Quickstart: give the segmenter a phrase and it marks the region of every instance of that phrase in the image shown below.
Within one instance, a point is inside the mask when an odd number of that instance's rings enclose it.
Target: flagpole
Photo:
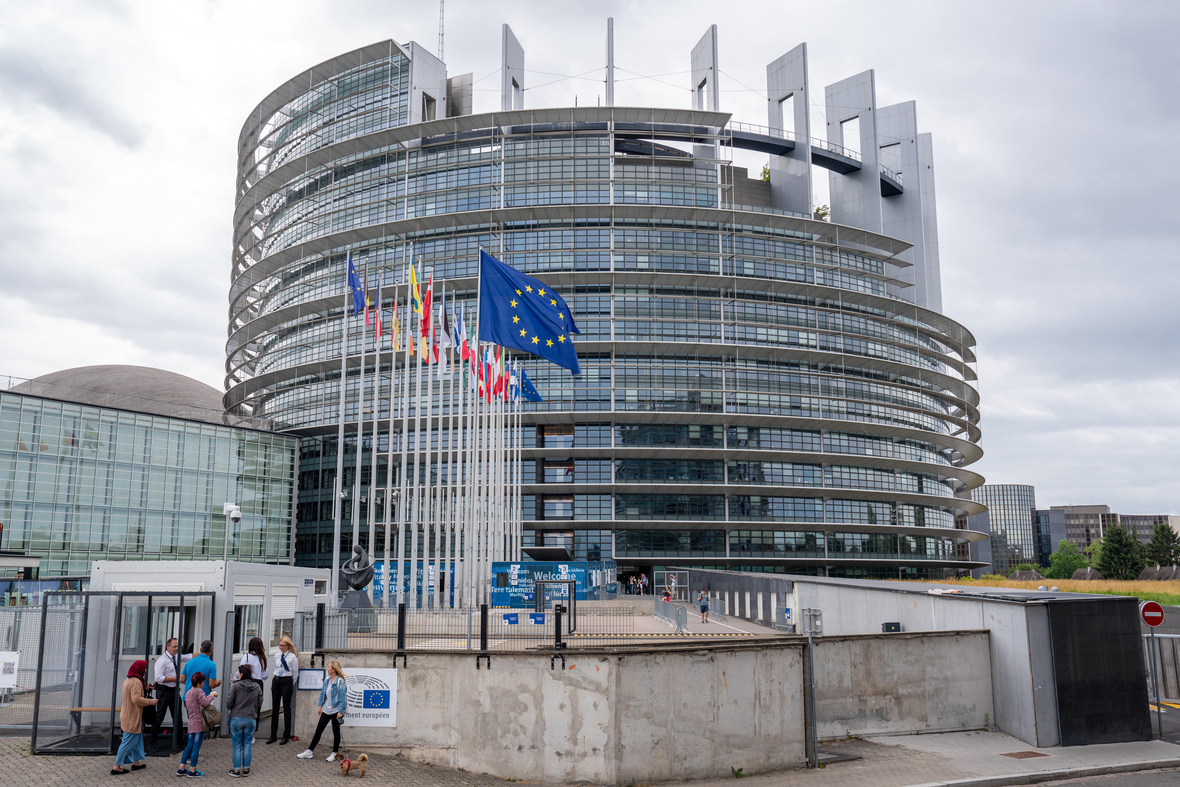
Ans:
[[[419,492],[419,479],[421,468],[421,458],[420,443],[422,431],[422,357],[420,358],[415,371],[415,398],[416,396],[414,447],[414,467],[412,481],[413,504],[411,518],[410,591],[411,607],[417,609],[419,600],[417,578],[418,556],[418,525],[421,506],[421,496]],[[420,331],[419,320],[413,320],[412,341],[419,343]]]
[[[391,580],[391,568],[392,502],[395,495],[393,486],[394,405],[396,370],[396,336],[390,335],[389,401],[387,430],[386,469],[384,508],[383,514],[384,530],[383,548],[384,552],[384,587],[382,606],[388,608],[391,604],[392,585]],[[393,308],[391,316],[397,312],[397,290],[394,284],[393,291]]]
[[[437,490],[437,483],[432,483],[431,469],[434,465],[434,477],[437,482],[439,452],[434,446],[434,379],[429,364],[433,363],[437,366],[434,356],[434,301],[431,269],[429,289],[431,302],[429,309],[424,315],[427,322],[427,393],[426,402],[427,424],[426,434],[427,470],[425,478],[424,503],[426,508],[424,534],[424,560],[426,571],[423,582],[424,606],[428,604],[430,609],[435,609],[437,600],[435,590],[438,541],[437,528],[437,507],[435,503],[435,494]]]
[[[376,300],[373,310],[374,364],[372,408],[372,429],[370,463],[370,478],[368,500],[368,545],[375,564],[376,546],[376,508],[378,440],[380,409],[380,346],[381,340],[378,329],[381,293],[380,281],[381,271],[378,267],[378,281],[376,291]],[[367,592],[372,603],[374,597],[376,583],[371,581]],[[366,279],[368,270],[366,263]]]
[[[408,342],[403,349],[403,381],[401,392],[402,428],[400,438],[401,446],[399,472],[400,479],[398,504],[397,581],[397,601],[399,605],[404,602],[404,588],[407,575],[405,563],[405,526],[409,503],[407,485],[409,477],[407,459],[409,437],[410,373],[410,346]],[[406,250],[412,258],[412,241],[403,252],[403,281],[406,286],[407,295],[406,302],[408,314],[412,314],[410,288],[406,260]],[[413,340],[412,334],[407,331],[407,338]]]
[[[464,453],[466,465],[465,486],[465,496],[463,509],[464,545],[464,605],[470,607],[474,605],[473,595],[474,591],[475,533],[474,521],[475,511],[475,441],[476,437],[474,416],[476,405],[477,378],[474,372],[474,364],[476,348],[471,346],[471,336],[468,332],[466,337],[469,344],[468,358],[464,360],[467,377],[464,394],[465,408],[466,440]]]
[[[361,351],[358,400],[357,435],[356,436],[353,501],[351,514],[352,536],[351,544],[353,549],[359,544],[359,540],[362,469],[364,425],[366,354],[367,346],[367,329],[362,329],[360,347]],[[368,267],[366,257],[365,278],[361,283],[367,318],[368,314],[367,276]]]
[[[350,259],[350,248],[346,255],[345,267],[344,310],[342,316],[343,329],[341,349],[341,371],[339,387],[339,397],[336,475],[334,489],[332,571],[330,580],[331,596],[331,607],[336,607],[338,598],[343,501],[344,490],[343,485],[346,393],[349,318],[348,314],[351,298],[351,289],[348,279],[348,266]]]
[[[447,380],[446,409],[447,437],[446,442],[446,464],[447,472],[443,489],[445,500],[443,521],[444,527],[443,571],[440,577],[440,584],[443,595],[441,606],[446,609],[451,606],[451,594],[447,589],[453,586],[453,566],[451,560],[452,538],[454,520],[453,515],[452,473],[456,467],[452,457],[455,433],[454,414],[454,381],[452,376]],[[440,358],[450,352],[453,342],[450,332],[450,322],[452,318],[446,309],[445,281],[443,282],[442,314],[448,319],[441,325],[446,347],[440,347]],[[449,372],[450,364],[448,358],[447,367]]]
[[[475,604],[483,603],[482,532],[483,509],[481,493],[482,489],[482,469],[480,460],[482,448],[478,447],[482,440],[480,412],[483,408],[482,397],[478,396],[478,377],[477,386],[475,426],[474,438],[477,446],[476,463],[479,474],[475,481],[475,494],[473,502],[475,506],[474,528],[477,542],[472,546],[476,549],[474,556],[477,564],[473,566],[474,581],[473,592]],[[484,250],[482,244],[478,246],[475,334],[477,352],[481,346],[480,326],[483,312],[482,295],[482,259]],[[480,376],[483,376],[483,358],[478,356]]]
[[[458,433],[456,447],[457,471],[455,479],[455,517],[456,521],[455,562],[456,580],[454,584],[457,608],[466,605],[465,589],[466,575],[466,522],[465,513],[466,507],[465,480],[470,469],[466,462],[465,426],[466,412],[466,365],[466,361],[462,357],[462,339],[459,345],[456,376],[458,385],[457,398],[457,423]],[[460,313],[458,327],[462,338],[465,338],[465,327],[462,313]],[[457,301],[457,297],[453,295],[453,302]]]

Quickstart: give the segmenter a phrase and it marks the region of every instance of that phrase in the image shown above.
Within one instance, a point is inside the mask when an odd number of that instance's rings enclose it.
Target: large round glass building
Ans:
[[[984,535],[955,528],[955,518],[985,510],[969,493],[984,480],[966,468],[981,457],[973,335],[941,312],[931,141],[917,130],[914,103],[877,107],[871,70],[825,88],[827,133],[812,137],[805,44],[767,66],[768,125],[738,123],[718,107],[716,28],[692,50],[693,107],[523,108],[524,51],[505,25],[501,111],[472,114],[471,75],[448,78],[445,65],[416,43],[379,42],[317,65],[273,91],[250,115],[240,135],[225,405],[233,413],[267,417],[301,438],[296,559],[302,565],[330,566],[346,252],[373,287],[401,282],[411,243],[419,270],[474,312],[478,247],[557,289],[576,312],[580,376],[533,358],[525,367],[545,401],[525,408],[524,546],[564,546],[578,558],[615,558],[622,574],[685,565],[858,577],[936,576],[981,565],[960,558],[956,546]],[[376,358],[369,339],[365,424],[375,419],[382,451],[390,431],[390,372],[401,368],[387,351]],[[347,348],[345,484],[353,471],[362,346],[354,331]],[[831,216],[813,210],[813,176],[827,171]],[[765,157],[762,179],[735,163],[734,155]],[[371,477],[366,449],[361,477]]]

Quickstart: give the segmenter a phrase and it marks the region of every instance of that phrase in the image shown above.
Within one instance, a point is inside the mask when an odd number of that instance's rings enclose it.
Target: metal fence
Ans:
[[[1148,670],[1149,691],[1154,698],[1153,676],[1158,677],[1158,688],[1161,700],[1180,702],[1180,635],[1170,635],[1156,634],[1154,638],[1156,650],[1153,654],[1150,635],[1144,635],[1144,656]]]
[[[674,635],[688,634],[688,607],[676,603],[665,601],[657,596],[654,600],[654,618],[674,628]]]
[[[542,650],[592,648],[637,643],[639,639],[635,632],[635,617],[629,610],[579,609],[575,626],[567,613],[561,615],[560,637],[557,631],[559,613],[553,610],[538,613],[530,610],[476,608],[452,610],[425,610],[402,606],[398,608],[376,608],[364,610],[331,611],[324,609],[302,611],[296,618],[295,631],[301,652],[334,651],[373,651],[396,652],[425,651],[516,652]]]
[[[0,735],[12,735],[29,736],[32,728],[33,705],[37,660],[40,638],[41,606],[20,606],[16,607],[0,607],[0,651],[16,653],[15,676],[15,688],[0,689]],[[54,663],[49,668],[59,670],[62,666]],[[54,627],[53,632],[57,635],[58,629]]]

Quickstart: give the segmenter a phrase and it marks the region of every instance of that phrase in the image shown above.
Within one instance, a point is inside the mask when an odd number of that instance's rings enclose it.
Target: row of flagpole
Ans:
[[[509,361],[505,349],[479,342],[478,309],[474,330],[468,331],[466,315],[452,292],[449,310],[444,282],[436,314],[433,302],[433,274],[425,290],[420,289],[410,243],[398,282],[393,285],[391,331],[386,334],[381,283],[372,302],[368,296],[368,270],[362,283],[347,253],[348,281],[343,329],[335,494],[333,510],[333,591],[338,589],[344,499],[351,495],[352,545],[360,544],[360,506],[367,503],[369,553],[376,552],[377,521],[384,523],[383,592],[382,603],[437,608],[490,603],[492,562],[520,560],[522,531],[521,502],[522,417],[519,364]],[[361,337],[355,467],[349,491],[344,485],[347,366],[349,323],[362,307],[367,314]],[[370,462],[367,499],[361,496],[366,425],[370,432]],[[387,426],[385,481],[378,478],[379,437],[382,420]],[[381,368],[388,361],[388,413],[381,418]],[[367,370],[368,344],[374,344],[372,375]],[[367,385],[371,385],[371,418],[366,419]],[[378,518],[377,496],[382,488],[382,507]]]

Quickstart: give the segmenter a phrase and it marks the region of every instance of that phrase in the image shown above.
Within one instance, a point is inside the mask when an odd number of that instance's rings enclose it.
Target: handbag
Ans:
[[[219,730],[222,724],[223,716],[222,712],[211,704],[207,706],[202,706],[201,713],[205,726],[205,731]]]

